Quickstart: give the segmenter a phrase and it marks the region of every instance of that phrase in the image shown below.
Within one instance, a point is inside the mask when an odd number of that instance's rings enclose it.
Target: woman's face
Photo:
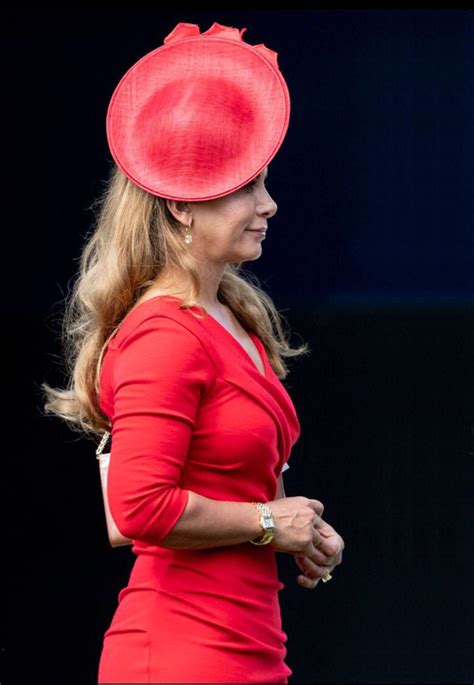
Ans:
[[[192,250],[196,256],[218,263],[234,263],[254,260],[260,257],[262,250],[261,245],[266,235],[258,230],[267,230],[267,220],[277,212],[277,206],[265,187],[265,179],[268,172],[267,166],[258,177],[242,188],[224,197],[202,202],[188,203],[193,220],[191,231],[193,237]]]

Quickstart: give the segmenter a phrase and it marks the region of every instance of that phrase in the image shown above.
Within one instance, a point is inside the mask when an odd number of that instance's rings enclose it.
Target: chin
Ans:
[[[257,253],[246,257],[241,260],[242,262],[249,261],[254,261],[260,258],[262,253],[262,252],[261,248]]]
[[[225,260],[228,263],[240,263],[248,261],[252,261],[257,259],[261,257],[262,252],[262,248],[260,244],[251,252],[248,250],[244,253],[237,256],[231,257]]]

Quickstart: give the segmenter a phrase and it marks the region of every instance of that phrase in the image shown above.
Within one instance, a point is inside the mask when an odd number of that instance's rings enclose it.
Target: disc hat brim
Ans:
[[[238,190],[259,174],[275,156],[283,141],[288,128],[290,112],[290,99],[287,85],[278,67],[277,53],[262,45],[252,46],[242,40],[243,31],[215,23],[209,30],[200,35],[198,25],[180,23],[166,38],[163,45],[145,55],[128,70],[115,89],[108,108],[106,126],[108,144],[114,161],[124,174],[137,185],[150,193],[166,198],[185,201],[200,201],[218,198]]]

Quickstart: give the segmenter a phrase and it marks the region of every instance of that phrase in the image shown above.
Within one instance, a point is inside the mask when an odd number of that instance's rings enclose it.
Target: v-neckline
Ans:
[[[264,371],[262,373],[255,363],[251,356],[245,348],[232,333],[211,314],[206,309],[206,316],[201,321],[208,319],[227,335],[228,338],[238,349],[242,351],[260,376],[268,379],[268,373],[267,358],[263,344],[256,334],[251,331],[246,331],[254,344],[259,354]],[[129,313],[136,308],[146,303],[159,298],[166,299],[166,298],[176,300],[182,302],[182,299],[171,295],[163,294],[161,295],[156,295],[140,302],[139,304],[132,308]]]
[[[211,314],[207,313],[207,317],[221,329],[244,353],[258,373],[263,377],[268,378],[268,375],[266,361],[266,357],[263,350],[263,345],[258,337],[252,331],[246,331],[254,344],[260,357],[263,369],[264,369],[263,374],[257,366],[251,356],[246,349],[232,333]]]

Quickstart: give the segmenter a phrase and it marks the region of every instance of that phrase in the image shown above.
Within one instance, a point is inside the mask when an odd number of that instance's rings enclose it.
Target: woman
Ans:
[[[101,202],[97,224],[83,254],[80,274],[66,315],[72,380],[67,390],[54,390],[45,384],[49,409],[81,430],[96,433],[111,429],[112,444],[107,491],[111,513],[121,533],[133,541],[132,551],[137,555],[127,586],[119,593],[117,609],[105,634],[98,675],[98,683],[193,682],[285,683],[292,672],[285,662],[287,636],[282,630],[278,593],[283,587],[277,576],[275,551],[294,555],[302,587],[312,589],[342,561],[343,540],[322,517],[323,503],[306,496],[285,497],[281,473],[301,430],[294,406],[281,381],[288,373],[282,358],[306,353],[306,345],[292,350],[282,329],[280,317],[269,296],[241,274],[241,263],[259,259],[269,221],[278,208],[264,185],[269,165],[283,141],[289,121],[289,95],[274,52],[262,45],[251,46],[242,41],[243,30],[215,24],[202,35],[196,25],[179,23],[162,46],[139,60],[121,80],[112,97],[107,117],[107,137],[116,164]]]

